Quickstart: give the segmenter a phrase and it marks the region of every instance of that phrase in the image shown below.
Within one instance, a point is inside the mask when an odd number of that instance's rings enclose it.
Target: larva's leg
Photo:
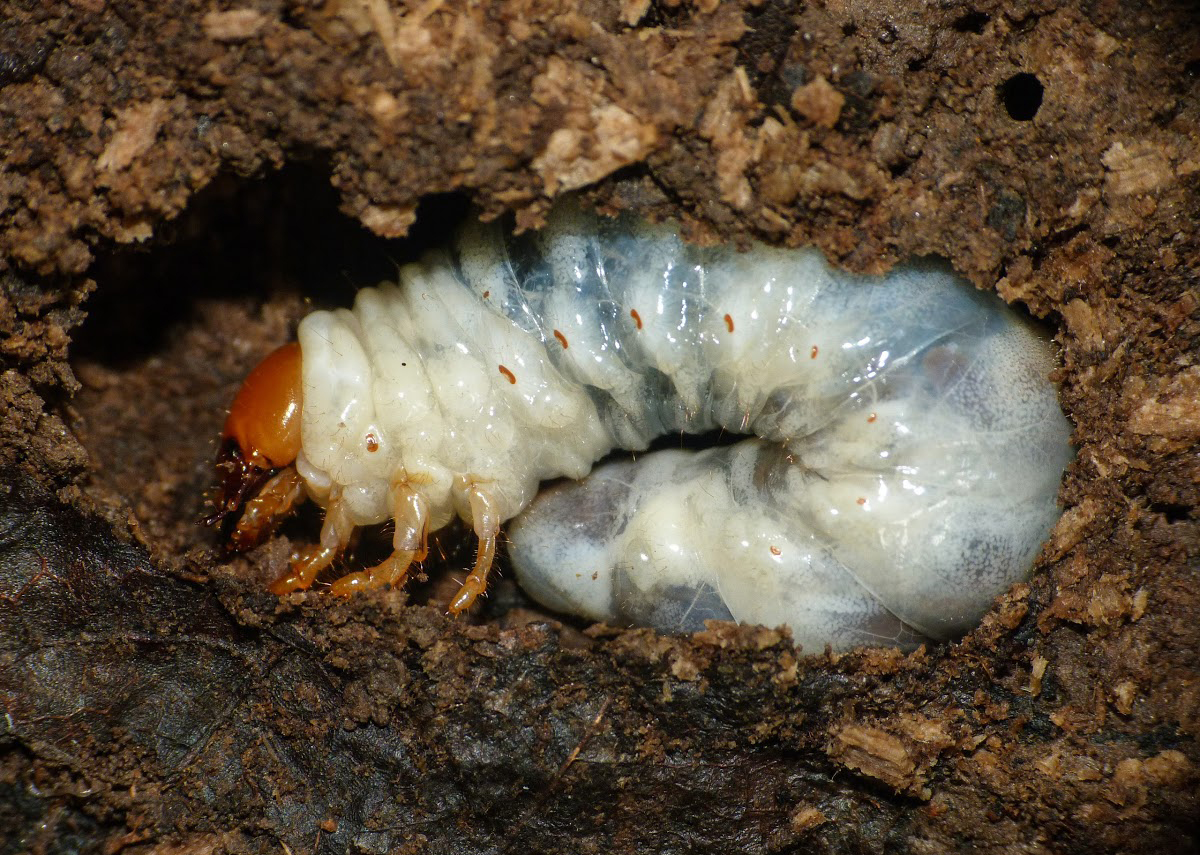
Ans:
[[[486,589],[488,576],[494,559],[501,521],[495,503],[489,494],[478,485],[472,484],[468,489],[468,496],[474,529],[479,541],[475,565],[449,606],[449,614],[456,615],[470,607],[478,596]]]
[[[341,577],[331,586],[331,594],[348,596],[358,591],[377,589],[386,586],[399,587],[405,582],[408,569],[413,562],[423,560],[427,553],[428,506],[425,498],[406,484],[400,483],[393,489],[394,515],[396,529],[393,541],[394,551],[386,560],[371,568]]]
[[[247,550],[259,542],[281,518],[291,512],[297,503],[302,499],[304,482],[294,466],[288,466],[271,478],[246,505],[230,537],[231,546],[238,551]]]
[[[293,562],[289,571],[282,575],[271,584],[270,590],[278,596],[310,587],[318,574],[330,565],[346,547],[354,529],[347,509],[337,493],[327,507],[319,544],[306,550]]]
[[[361,591],[373,590],[388,586],[395,588],[401,587],[406,581],[408,569],[416,558],[417,552],[402,550],[397,550],[381,563],[370,568],[343,576],[332,584],[330,591],[333,595],[348,596]]]

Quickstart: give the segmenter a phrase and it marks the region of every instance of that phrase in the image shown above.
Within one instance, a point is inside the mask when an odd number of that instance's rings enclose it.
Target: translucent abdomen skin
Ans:
[[[317,498],[335,486],[350,498],[358,525],[388,517],[386,493],[397,472],[423,488],[437,526],[468,511],[454,486],[465,481],[487,484],[510,527],[510,552],[522,587],[549,607],[611,622],[647,624],[668,632],[697,629],[707,617],[788,626],[805,647],[916,643],[955,636],[975,624],[997,595],[1025,576],[1058,514],[1055,500],[1062,471],[1071,458],[1069,430],[1050,381],[1054,349],[1035,329],[993,295],[982,294],[938,264],[912,264],[877,278],[834,271],[814,250],[696,248],[683,243],[671,227],[591,217],[565,205],[538,234],[514,238],[491,226],[468,227],[451,253],[435,253],[403,270],[400,285],[362,291],[353,312],[317,313],[304,321],[304,448],[300,468]],[[540,481],[580,477],[611,449],[641,450],[661,435],[719,430],[752,438],[699,453],[658,452],[603,467],[579,483],[559,485],[533,501]]]

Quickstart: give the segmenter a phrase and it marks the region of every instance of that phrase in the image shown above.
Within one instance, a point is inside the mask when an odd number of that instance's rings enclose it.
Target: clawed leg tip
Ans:
[[[268,589],[271,593],[281,597],[294,593],[307,590],[312,584],[312,579],[307,578],[302,574],[298,574],[294,569],[278,577],[268,585]]]

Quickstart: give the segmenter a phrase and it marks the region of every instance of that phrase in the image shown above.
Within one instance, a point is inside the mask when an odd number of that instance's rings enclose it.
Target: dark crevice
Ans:
[[[397,264],[417,257],[423,244],[440,241],[452,223],[460,222],[469,204],[460,196],[433,197],[421,206],[421,214],[407,237],[391,241],[378,237],[354,219],[338,211],[338,195],[321,168],[311,165],[290,167],[258,181],[229,175],[220,177],[195,197],[180,219],[161,225],[151,245],[120,248],[99,257],[90,271],[99,286],[87,306],[89,315],[73,345],[73,356],[116,365],[143,358],[160,350],[176,325],[186,321],[199,298],[251,296],[261,299],[288,291],[298,292],[318,305],[349,305],[359,287],[395,277]]]
[[[959,32],[977,34],[982,34],[984,29],[991,19],[991,16],[985,13],[973,10],[960,16],[952,24],[953,29]]]
[[[1150,504],[1148,509],[1153,513],[1161,514],[1167,523],[1172,524],[1184,522],[1191,519],[1195,509],[1183,504],[1175,503],[1158,502]]]
[[[759,96],[764,104],[787,103],[794,85],[789,86],[786,81],[781,80],[780,70],[797,27],[794,18],[795,2],[789,0],[779,4],[766,4],[756,9],[749,9],[745,15],[746,32],[739,41],[737,47],[737,64],[747,71],[752,86],[759,90]]]
[[[1000,99],[1009,117],[1017,121],[1029,121],[1035,117],[1043,101],[1044,91],[1043,85],[1035,75],[1027,72],[1020,72],[1007,79],[999,88]]]

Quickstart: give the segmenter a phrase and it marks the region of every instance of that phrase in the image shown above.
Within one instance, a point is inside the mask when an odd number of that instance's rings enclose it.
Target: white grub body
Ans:
[[[381,523],[393,513],[391,490],[401,480],[425,499],[431,531],[458,515],[471,522],[469,489],[484,488],[510,529],[510,554],[524,590],[551,608],[599,620],[689,632],[710,617],[789,627],[808,649],[876,644],[906,646],[963,633],[978,621],[997,595],[1025,576],[1059,512],[1055,499],[1062,471],[1071,458],[1068,427],[1049,377],[1054,361],[1053,345],[1015,312],[937,264],[915,263],[878,278],[836,271],[814,250],[699,248],[684,244],[671,226],[600,218],[560,205],[542,232],[516,238],[495,227],[470,225],[452,247],[401,269],[399,284],[361,290],[352,311],[316,312],[303,320],[303,450],[297,465],[313,498],[325,504],[336,490],[354,525]],[[643,450],[658,436],[718,430],[748,436],[745,441],[700,452],[660,451],[604,466],[587,477],[594,462],[614,449]],[[534,501],[541,482],[556,478],[585,479],[552,487]]]

